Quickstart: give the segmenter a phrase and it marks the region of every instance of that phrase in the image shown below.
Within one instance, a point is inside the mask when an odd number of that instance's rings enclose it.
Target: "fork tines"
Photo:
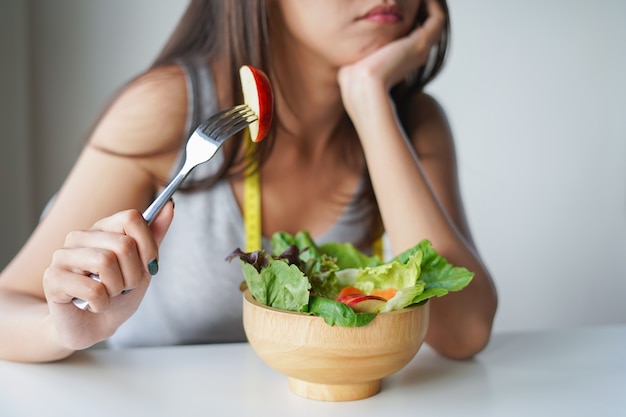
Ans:
[[[236,133],[244,127],[257,120],[257,116],[251,108],[247,104],[243,104],[225,110],[215,114],[204,122],[201,131],[206,135],[217,139],[217,137],[228,137]]]

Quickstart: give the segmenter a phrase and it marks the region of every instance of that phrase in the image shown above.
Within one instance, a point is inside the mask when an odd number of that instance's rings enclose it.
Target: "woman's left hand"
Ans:
[[[440,40],[445,20],[445,15],[436,0],[424,0],[428,15],[426,21],[407,35],[384,46],[357,62],[339,69],[338,79],[344,104],[348,113],[353,120],[359,115],[361,106],[372,102],[365,99],[371,98],[371,94],[388,94],[389,90],[412,72],[426,64],[432,47]]]

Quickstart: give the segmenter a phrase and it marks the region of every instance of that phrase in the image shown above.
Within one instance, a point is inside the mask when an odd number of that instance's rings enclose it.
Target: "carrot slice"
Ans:
[[[348,295],[353,294],[364,294],[363,291],[353,286],[347,286],[343,288],[342,288],[337,297],[338,298]]]
[[[397,292],[397,289],[393,288],[389,287],[391,288],[380,289],[376,289],[372,291],[370,295],[374,295],[386,299],[384,300],[388,300],[394,297]]]

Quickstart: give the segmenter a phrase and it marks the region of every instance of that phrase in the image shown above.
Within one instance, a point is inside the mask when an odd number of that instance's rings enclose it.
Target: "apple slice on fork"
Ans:
[[[264,139],[268,132],[272,121],[274,104],[272,88],[268,78],[264,72],[257,68],[247,65],[245,65],[240,68],[239,72],[243,95],[244,103],[250,107],[257,116],[258,120],[248,126],[250,137],[253,142],[258,142]]]

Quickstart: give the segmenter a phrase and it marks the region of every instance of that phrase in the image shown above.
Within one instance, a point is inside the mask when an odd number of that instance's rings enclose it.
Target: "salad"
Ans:
[[[466,269],[454,266],[436,252],[427,239],[384,263],[378,256],[370,256],[360,251],[349,243],[334,243],[316,244],[307,231],[301,231],[294,235],[283,232],[275,233],[271,238],[272,253],[264,251],[244,252],[238,247],[225,259],[229,262],[236,258],[240,259],[246,287],[257,302],[279,309],[309,314],[323,317],[327,324],[349,327],[363,326],[371,322],[377,314],[401,309],[424,302],[430,298],[443,296],[452,291],[459,291],[469,284],[475,274]]]

